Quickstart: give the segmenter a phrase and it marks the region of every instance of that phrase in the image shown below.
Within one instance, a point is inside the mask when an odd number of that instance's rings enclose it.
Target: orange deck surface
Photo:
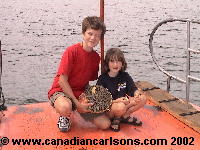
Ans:
[[[113,132],[109,130],[102,131],[98,129],[90,123],[86,122],[76,113],[72,114],[71,118],[73,122],[72,127],[70,131],[66,133],[62,133],[58,131],[57,126],[57,122],[58,116],[54,110],[49,103],[45,102],[45,103],[32,104],[28,105],[15,106],[9,107],[7,111],[4,112],[5,116],[2,120],[0,126],[0,136],[9,138],[9,144],[2,147],[2,150],[52,150],[56,149],[63,150],[107,150],[105,149],[114,150],[118,149],[127,150],[195,150],[200,150],[200,134],[190,128],[181,122],[177,120],[166,112],[157,110],[152,104],[147,104],[144,108],[133,114],[133,115],[138,117],[143,123],[143,127],[137,127],[129,125],[122,124],[120,132]],[[56,141],[54,140],[61,139],[65,142],[71,140],[76,138],[79,139],[79,142],[87,139],[91,139],[95,141],[94,143],[98,144],[98,142],[105,145],[60,145],[63,143],[58,143],[58,145],[47,145],[44,143],[45,139],[49,139],[47,144],[49,144],[49,140]],[[23,145],[23,143],[20,145],[13,145],[12,139],[42,139],[41,145],[30,143],[30,145]],[[133,145],[126,143],[128,139],[136,140],[134,139],[139,139],[141,144],[137,145]],[[166,143],[162,145],[156,142],[159,139],[166,139]],[[147,144],[151,140],[152,144],[145,145],[144,140],[147,139]],[[101,143],[107,139],[107,143]],[[118,144],[121,139],[121,144],[115,145],[113,144]],[[111,144],[111,140],[116,141]],[[175,145],[172,145],[173,141]]]

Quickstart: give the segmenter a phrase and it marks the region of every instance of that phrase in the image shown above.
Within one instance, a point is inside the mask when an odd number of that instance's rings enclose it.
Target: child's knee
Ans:
[[[113,103],[112,107],[111,108],[112,113],[113,112],[115,116],[119,116],[123,115],[126,111],[126,105],[124,103],[120,102],[121,103]]]
[[[72,106],[70,104],[66,104],[62,106],[59,108],[60,113],[69,114],[72,112]]]
[[[71,114],[72,110],[72,102],[70,100],[60,97],[62,98],[58,97],[60,98],[57,98],[54,104],[54,106],[57,112],[62,116],[69,116]]]

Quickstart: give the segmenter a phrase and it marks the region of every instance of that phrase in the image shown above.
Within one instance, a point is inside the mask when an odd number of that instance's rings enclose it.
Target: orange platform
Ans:
[[[9,140],[9,144],[2,146],[2,150],[52,150],[56,149],[63,150],[107,150],[105,149],[114,150],[118,149],[127,150],[189,150],[200,150],[200,134],[195,131],[176,119],[165,111],[161,111],[151,104],[150,103],[146,104],[144,108],[133,114],[133,115],[138,117],[143,123],[143,127],[137,127],[129,125],[122,124],[120,132],[113,132],[109,130],[102,131],[96,128],[95,126],[88,122],[86,122],[76,113],[72,114],[71,118],[73,123],[70,131],[66,133],[62,133],[58,131],[57,124],[58,116],[54,110],[47,101],[46,103],[41,103],[9,107],[7,111],[4,111],[5,115],[2,120],[0,126],[0,133],[1,137],[7,137]],[[68,143],[66,142],[75,138],[83,141],[87,139],[91,139],[95,141],[95,144],[98,144],[98,142],[105,145],[61,145]],[[30,143],[30,145],[23,145],[23,143],[20,145],[15,145],[12,143],[12,139],[42,139],[41,145]],[[46,138],[49,144],[50,140],[54,141],[59,139],[65,140],[66,143],[58,143],[58,145],[48,145],[44,142]],[[136,143],[137,144],[139,139],[140,145],[129,144],[128,145],[128,140],[132,140],[138,139]],[[166,139],[164,143],[159,143],[159,139]],[[147,139],[145,144],[152,143],[148,145],[145,145],[144,140]],[[111,143],[112,140],[116,143]],[[107,138],[107,145],[105,142]],[[51,144],[56,144],[55,142]],[[118,144],[120,145],[113,145]]]

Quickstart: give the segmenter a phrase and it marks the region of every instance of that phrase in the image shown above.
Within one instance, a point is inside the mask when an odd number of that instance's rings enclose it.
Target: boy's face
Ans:
[[[87,29],[85,33],[83,33],[83,39],[85,43],[85,44],[88,48],[92,48],[98,45],[99,42],[101,38],[101,35],[102,31],[101,30]]]

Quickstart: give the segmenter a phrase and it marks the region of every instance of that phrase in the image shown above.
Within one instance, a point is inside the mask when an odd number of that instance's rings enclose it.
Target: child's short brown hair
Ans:
[[[105,73],[109,72],[109,61],[113,59],[113,60],[117,60],[122,62],[122,67],[120,71],[125,71],[127,68],[127,64],[125,60],[123,52],[118,48],[110,48],[107,52],[104,60],[103,69],[103,73]]]
[[[82,31],[83,35],[85,33],[87,29],[100,30],[102,30],[101,38],[102,38],[106,31],[106,27],[104,23],[100,18],[101,17],[93,16],[89,16],[85,18],[84,19],[82,23]]]

